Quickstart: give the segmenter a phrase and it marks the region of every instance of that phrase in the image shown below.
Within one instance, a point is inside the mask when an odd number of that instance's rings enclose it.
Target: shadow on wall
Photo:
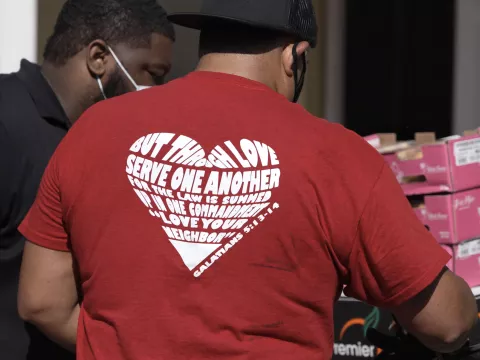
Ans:
[[[192,71],[196,67],[198,60],[198,49],[199,35],[198,31],[188,29],[176,26],[177,41],[175,47],[173,68],[168,80],[171,80],[183,76]],[[168,13],[177,12],[198,12],[201,6],[201,0],[159,0],[160,4],[166,9]]]

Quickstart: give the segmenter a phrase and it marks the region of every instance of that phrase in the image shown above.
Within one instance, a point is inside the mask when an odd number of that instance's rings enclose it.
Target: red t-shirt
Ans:
[[[167,359],[325,359],[331,357],[333,345],[333,306],[344,283],[347,294],[377,306],[395,306],[413,297],[433,281],[450,258],[416,218],[395,179],[379,154],[360,137],[338,125],[317,118],[261,84],[239,77],[218,73],[198,72],[165,85],[103,102],[88,110],[64,139],[47,168],[36,201],[20,230],[29,241],[52,250],[71,251],[78,264],[83,294],[77,344],[78,360]]]

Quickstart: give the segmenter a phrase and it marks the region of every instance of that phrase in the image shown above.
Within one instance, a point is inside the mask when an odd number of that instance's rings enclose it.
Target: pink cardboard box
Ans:
[[[427,219],[426,221],[427,212],[426,208],[423,203],[422,205],[414,206],[413,209],[419,220],[425,225],[426,225]]]
[[[385,137],[393,134],[383,134],[375,135],[364,138],[382,154],[399,181],[406,195],[425,194],[444,192],[455,192],[480,186],[480,135],[476,132],[463,137],[457,136],[436,140],[433,133],[416,133],[416,141],[391,144],[391,138],[382,142]]]
[[[447,266],[456,274],[461,277],[472,287],[479,286],[480,284],[480,239],[473,240],[452,246],[444,246],[444,249],[452,255],[452,259]]]
[[[414,210],[420,220],[427,227],[440,244],[455,244],[480,237],[480,188],[479,188],[451,194],[425,195],[421,204],[414,204]],[[410,200],[413,203],[412,197]]]

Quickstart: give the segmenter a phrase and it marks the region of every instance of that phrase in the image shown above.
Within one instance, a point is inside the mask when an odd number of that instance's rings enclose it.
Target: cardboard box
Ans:
[[[443,245],[444,249],[452,255],[452,259],[447,266],[456,274],[464,279],[472,288],[480,285],[480,239],[474,240],[455,245],[449,246]]]
[[[384,155],[407,149],[416,143],[413,141],[404,141],[398,142],[396,134],[392,133],[382,133],[380,134],[376,134],[365,137],[364,138],[370,145],[377,149],[380,153]]]
[[[456,244],[473,239],[480,238],[480,188],[477,188],[456,193],[418,196],[410,196],[409,199],[417,216],[441,244]]]
[[[434,133],[415,133],[415,141],[397,142],[394,134],[378,134],[364,138],[382,154],[399,181],[406,195],[425,194],[444,192],[455,192],[480,186],[480,135],[479,130],[467,132],[464,136],[454,136],[437,140]]]
[[[426,225],[427,223],[427,210],[425,204],[425,199],[423,196],[420,198],[409,199],[413,209],[418,219],[428,228],[430,228]]]
[[[372,345],[365,337],[366,331],[369,327],[373,327],[383,332],[387,333],[390,325],[392,324],[393,319],[390,313],[350,298],[343,297],[336,303],[334,311],[335,341],[332,359],[348,359],[369,358],[373,359],[381,350]]]
[[[470,335],[470,340],[472,344],[480,344],[480,321],[479,321]],[[472,289],[473,292],[476,297],[478,312],[478,316],[480,320],[480,287],[476,287]]]
[[[335,304],[334,317],[334,324],[335,342],[332,360],[357,360],[360,358],[373,359],[381,350],[372,345],[365,337],[366,329],[371,326],[380,331],[388,334],[393,321],[392,315],[388,312],[355,300],[350,298],[343,297]],[[480,343],[480,321],[470,336],[470,340],[474,344]],[[471,290],[477,297],[477,305],[479,309],[479,319],[480,317],[480,288],[475,288]]]

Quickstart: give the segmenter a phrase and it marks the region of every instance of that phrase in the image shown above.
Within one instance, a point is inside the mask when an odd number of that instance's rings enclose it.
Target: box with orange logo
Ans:
[[[374,347],[366,338],[366,332],[369,327],[373,327],[382,332],[388,334],[393,322],[392,314],[388,312],[347,297],[341,297],[335,306],[334,312],[335,340],[332,359],[343,360],[352,360],[361,358],[372,359],[377,355],[381,353],[381,349]],[[470,335],[470,340],[472,344],[480,344],[480,321]],[[471,289],[476,297],[479,314],[480,319],[480,287],[476,287]]]
[[[470,334],[470,340],[472,344],[480,344],[480,321],[476,324],[474,331]],[[477,301],[478,314],[479,320],[480,318],[480,287],[478,286],[472,289],[473,292],[476,297]]]
[[[373,327],[383,332],[387,333],[393,320],[391,314],[385,311],[350,298],[343,297],[336,303],[334,313],[335,335],[334,351],[332,359],[347,359],[370,358],[372,359],[382,351],[373,345],[366,340],[366,332],[369,327]]]

